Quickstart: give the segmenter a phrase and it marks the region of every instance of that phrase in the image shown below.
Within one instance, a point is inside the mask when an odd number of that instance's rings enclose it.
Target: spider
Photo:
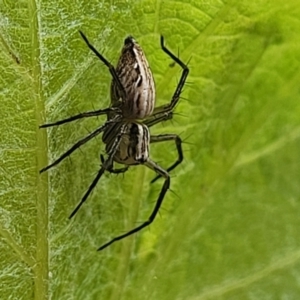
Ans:
[[[93,138],[103,132],[102,140],[106,146],[107,158],[100,154],[101,167],[91,184],[79,203],[70,215],[69,220],[75,215],[92,191],[105,171],[118,174],[126,172],[130,166],[142,164],[155,171],[157,175],[151,183],[163,176],[164,182],[153,210],[148,220],[124,234],[115,237],[97,249],[102,250],[111,244],[135,233],[150,225],[154,220],[160,208],[166,193],[170,186],[170,177],[169,172],[181,163],[183,159],[183,155],[180,136],[173,134],[150,135],[149,128],[161,122],[172,118],[174,108],[178,102],[189,71],[188,67],[165,46],[163,36],[159,37],[162,50],[182,68],[181,78],[169,103],[155,108],[155,88],[153,76],[145,56],[141,48],[130,35],[124,41],[124,45],[116,68],[98,52],[81,31],[79,31],[81,36],[89,48],[108,68],[112,77],[110,94],[111,98],[110,107],[93,111],[84,112],[56,122],[41,125],[40,128],[55,126],[74,121],[78,119],[102,115],[107,115],[107,121],[85,137],[81,139],[52,163],[40,170],[42,173],[57,165],[74,151]],[[149,143],[156,143],[165,141],[175,141],[178,154],[177,160],[165,170],[149,158]],[[114,169],[114,162],[125,165],[125,168]]]

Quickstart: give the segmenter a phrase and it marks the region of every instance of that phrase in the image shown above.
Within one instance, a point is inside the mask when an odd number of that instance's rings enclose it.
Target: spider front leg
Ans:
[[[118,87],[120,93],[122,97],[120,98],[125,99],[126,99],[126,93],[124,88],[119,78],[113,65],[108,61],[104,58],[104,56],[99,53],[96,49],[89,41],[82,31],[79,31],[80,34],[83,39],[91,51],[93,51],[96,56],[107,66],[112,76]]]
[[[186,79],[189,73],[189,69],[186,64],[185,64],[167,48],[164,44],[164,39],[162,35],[161,37],[161,47],[164,52],[170,57],[182,68],[182,72],[181,77],[174,93],[171,100],[168,104],[160,106],[154,109],[152,116],[159,115],[163,113],[171,113],[174,108],[178,102],[180,98],[180,94],[182,93],[182,90],[186,81]]]
[[[115,242],[123,239],[137,232],[150,225],[154,220],[159,210],[164,199],[166,193],[170,186],[170,177],[167,171],[162,168],[158,165],[149,159],[148,160],[148,161],[144,163],[145,165],[156,172],[161,176],[165,178],[165,181],[163,185],[157,200],[154,208],[148,220],[144,222],[139,226],[138,226],[124,234],[118,236],[114,238],[100,247],[99,246],[98,251],[102,250],[110,245]]]
[[[167,168],[167,172],[169,172],[177,167],[183,160],[182,141],[180,137],[178,135],[174,134],[162,134],[160,135],[151,135],[150,139],[150,143],[155,143],[169,141],[175,141],[176,146],[178,154],[178,157],[176,161],[171,166]],[[158,174],[151,182],[151,183],[155,182],[157,179],[161,177],[161,174]]]

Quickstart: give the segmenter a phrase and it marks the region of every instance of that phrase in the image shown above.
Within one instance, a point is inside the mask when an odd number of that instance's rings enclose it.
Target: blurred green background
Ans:
[[[212,0],[186,1],[55,1],[3,1],[0,5],[0,126],[1,154],[0,177],[0,259],[1,279],[0,292],[2,299],[193,299],[300,299],[300,248],[299,230],[300,222],[300,138],[300,2],[295,0],[221,1]],[[148,218],[163,182],[149,183],[155,174],[144,166],[133,167],[123,176],[106,174],[73,220],[66,219],[84,193],[99,169],[99,155],[105,150],[100,137],[95,138],[47,174],[40,176],[38,171],[65,151],[79,139],[104,122],[105,117],[93,118],[46,130],[39,130],[37,126],[47,121],[54,121],[85,111],[107,107],[109,103],[110,74],[106,68],[89,50],[77,31],[82,30],[99,51],[112,63],[116,64],[125,36],[132,35],[144,49],[156,81],[157,105],[169,102],[180,76],[180,69],[160,50],[159,35],[164,35],[167,47],[190,65],[190,76],[173,120],[151,128],[151,133],[177,133],[183,138],[185,161],[172,173],[171,186],[159,215],[149,228],[100,252],[96,252],[97,247]],[[171,142],[151,146],[151,157],[165,168],[177,158],[175,145]]]

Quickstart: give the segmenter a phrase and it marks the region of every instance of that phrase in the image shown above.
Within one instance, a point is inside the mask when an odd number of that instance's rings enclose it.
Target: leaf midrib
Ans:
[[[45,108],[42,92],[42,81],[41,83],[42,73],[40,59],[41,55],[40,50],[42,46],[41,43],[41,39],[39,17],[39,9],[36,1],[33,0],[28,2],[28,10],[30,26],[31,40],[31,47],[32,51],[31,55],[32,77],[32,96],[35,108],[36,116],[36,139],[37,143],[36,146],[37,168],[36,185],[37,189],[36,200],[36,251],[35,264],[33,268],[34,278],[34,299],[48,299],[48,285],[49,261],[48,224],[48,178],[47,174],[40,176],[39,171],[42,167],[47,164],[47,141],[47,135],[46,131],[40,133],[38,125],[43,124]]]

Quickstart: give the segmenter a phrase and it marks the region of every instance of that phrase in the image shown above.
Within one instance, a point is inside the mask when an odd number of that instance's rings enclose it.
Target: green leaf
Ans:
[[[0,66],[1,70],[0,93],[1,158],[0,177],[1,208],[0,221],[0,258],[1,278],[0,293],[3,299],[231,299],[296,299],[300,298],[299,277],[300,256],[298,232],[300,224],[299,148],[300,144],[300,42],[300,1],[207,1],[54,1],[37,2],[4,1],[0,9]],[[163,182],[149,183],[155,174],[143,166],[132,167],[124,176],[105,175],[72,222],[67,219],[97,173],[104,147],[100,137],[91,141],[47,173],[40,175],[39,170],[64,152],[76,142],[105,121],[102,117],[78,121],[47,130],[37,128],[43,122],[59,120],[81,112],[107,107],[109,103],[109,88],[111,79],[108,69],[89,51],[77,31],[82,30],[98,50],[114,65],[117,61],[124,38],[132,34],[145,51],[156,81],[157,105],[169,102],[181,72],[160,48],[159,35],[164,35],[167,46],[185,62],[189,61],[190,75],[172,122],[166,122],[151,129],[151,133],[177,133],[184,139],[184,162],[172,173],[171,186],[159,215],[150,227],[100,252],[95,250],[111,238],[134,227],[150,215]],[[151,146],[151,157],[166,169],[176,158],[176,147],[171,142]]]

